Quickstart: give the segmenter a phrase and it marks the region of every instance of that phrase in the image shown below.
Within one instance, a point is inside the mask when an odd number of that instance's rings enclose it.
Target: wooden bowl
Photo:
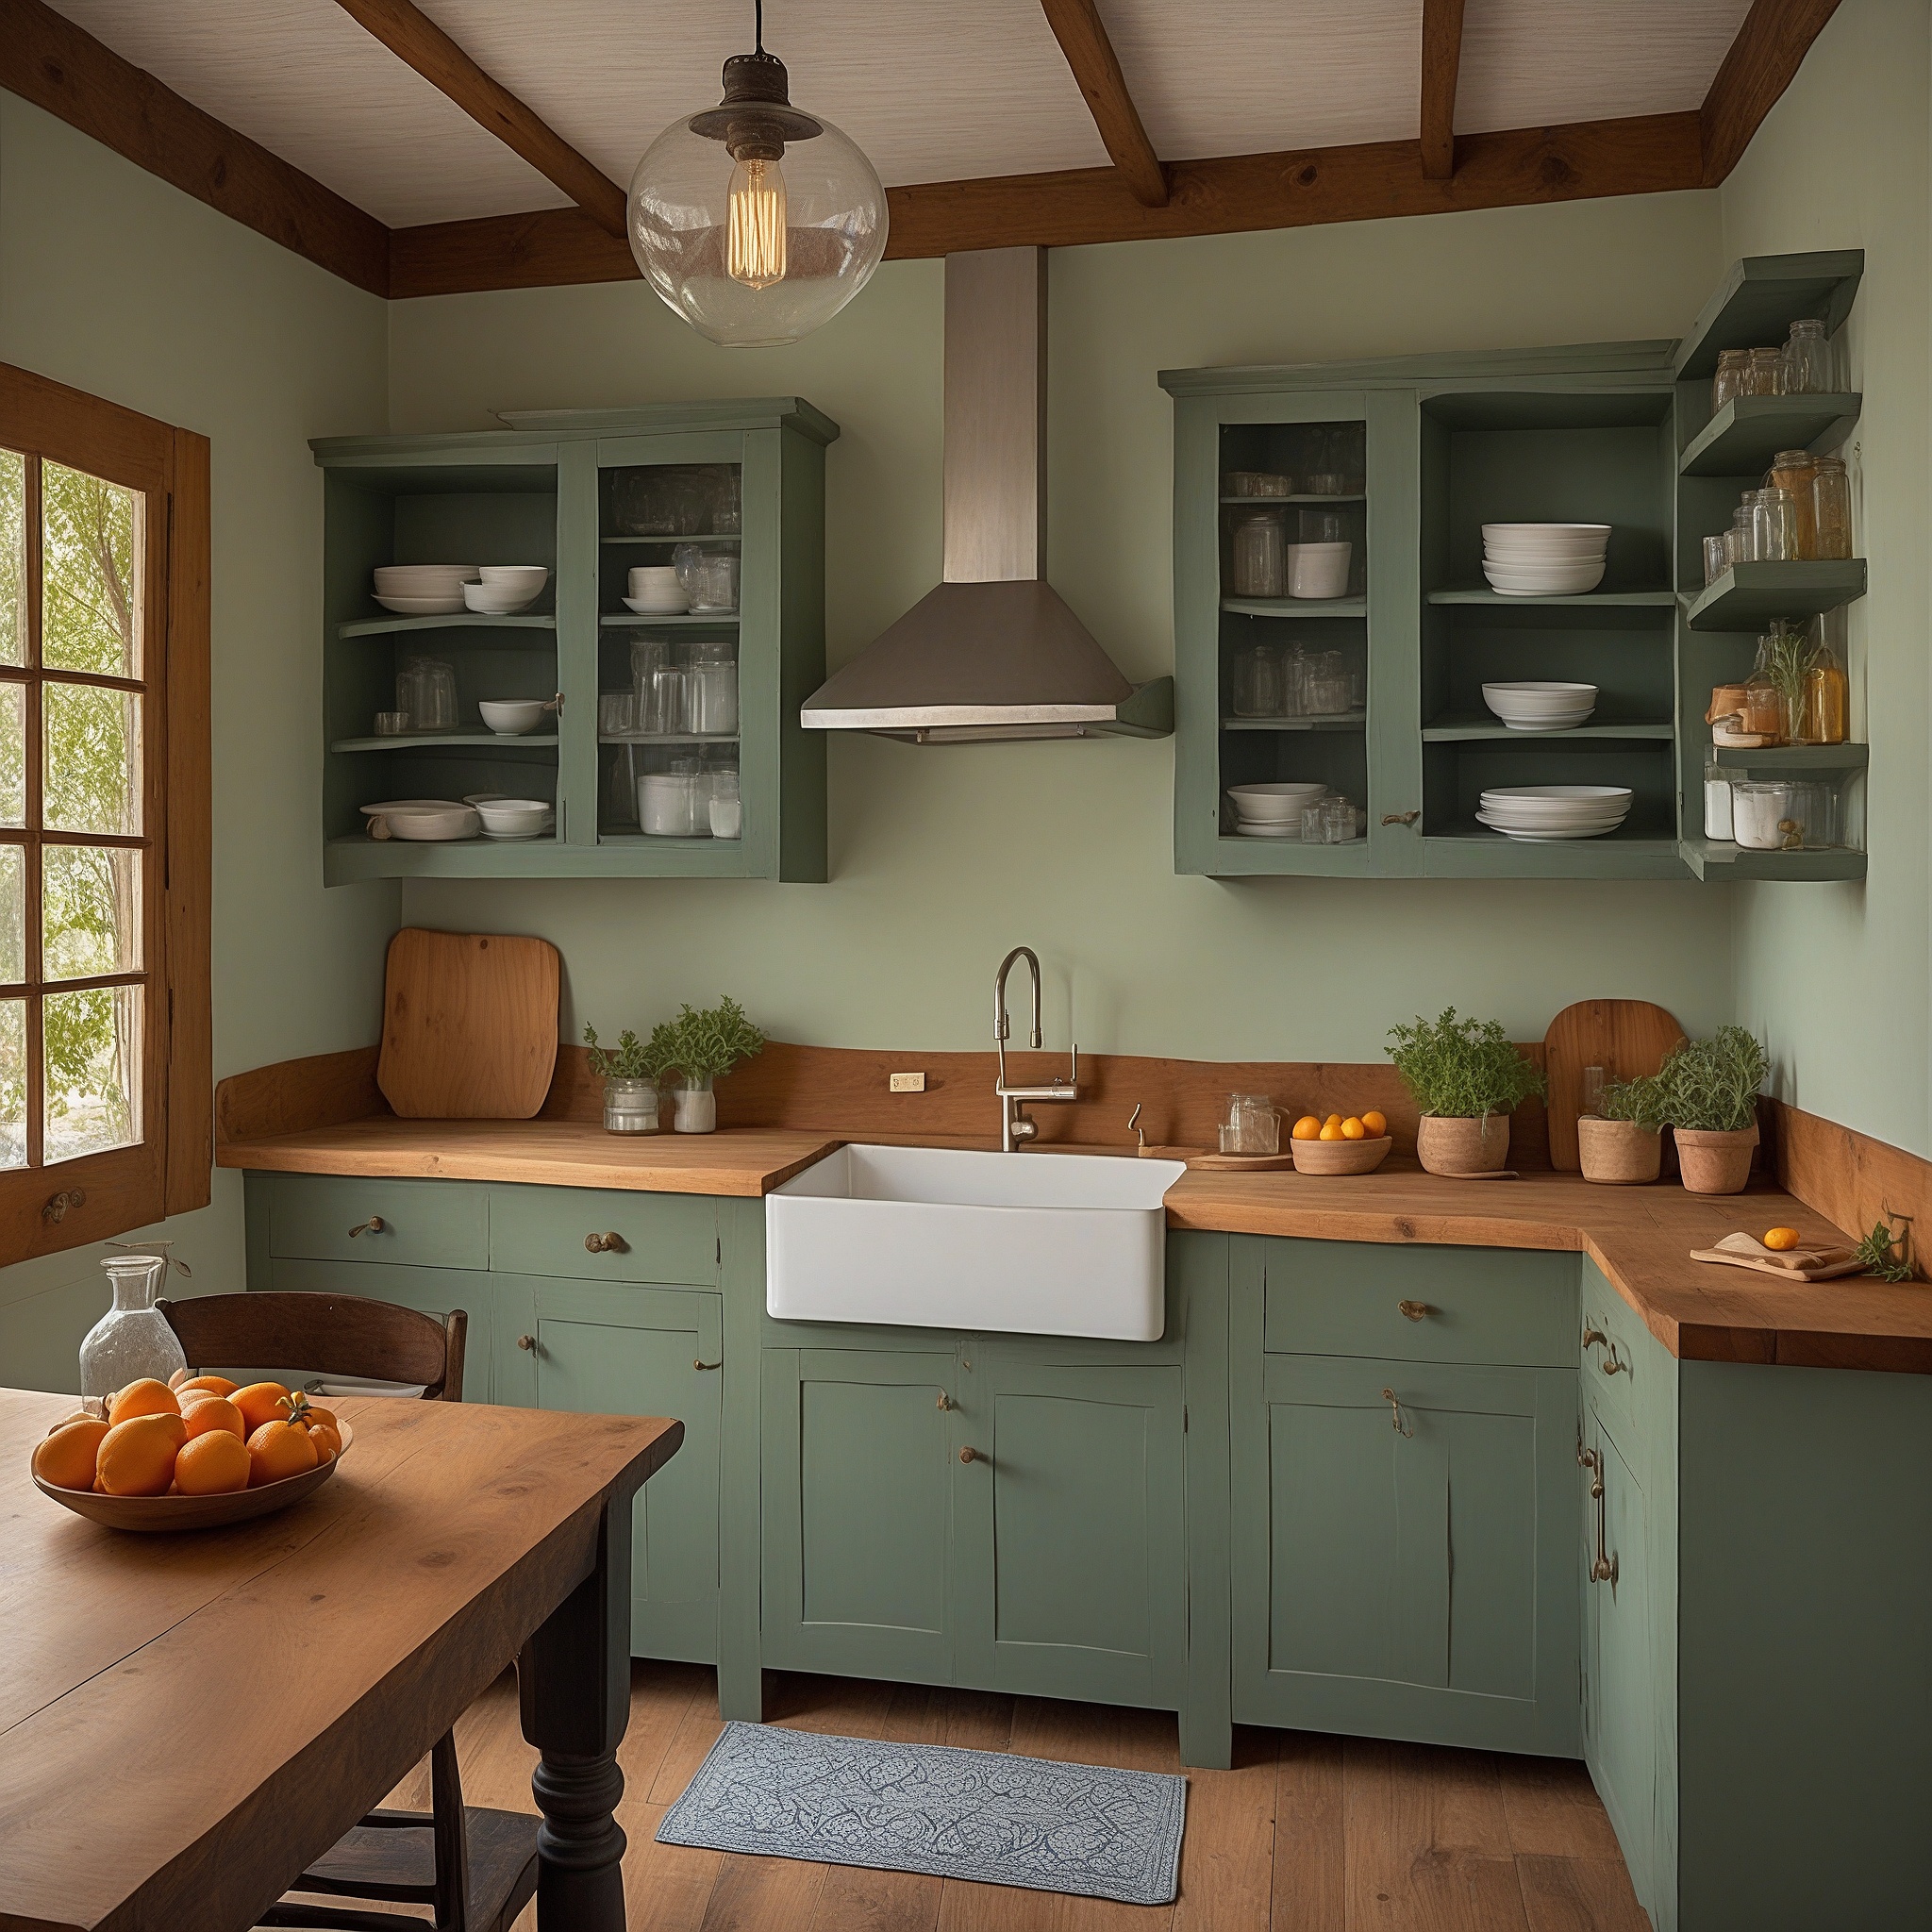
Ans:
[[[1351,1175],[1371,1173],[1381,1164],[1392,1146],[1392,1137],[1385,1136],[1374,1139],[1331,1141],[1308,1140],[1291,1141],[1296,1172],[1318,1175]]]
[[[342,1452],[325,1464],[258,1488],[206,1496],[116,1496],[53,1486],[33,1474],[33,1484],[44,1494],[77,1514],[109,1528],[140,1532],[187,1531],[224,1526],[278,1511],[304,1499],[329,1479],[353,1444],[353,1426],[339,1417]]]

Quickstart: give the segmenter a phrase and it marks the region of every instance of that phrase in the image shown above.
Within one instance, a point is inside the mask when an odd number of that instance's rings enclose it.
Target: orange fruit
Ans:
[[[319,1462],[332,1461],[341,1454],[341,1439],[337,1428],[328,1424],[315,1424],[307,1431],[316,1447]]]
[[[1296,1121],[1291,1130],[1291,1139],[1297,1141],[1314,1140],[1318,1137],[1323,1124],[1317,1116],[1307,1115]]]
[[[250,1487],[259,1487],[313,1469],[320,1459],[318,1450],[306,1430],[286,1420],[265,1422],[249,1435],[246,1446],[251,1465]]]
[[[1323,1124],[1340,1128],[1342,1123],[1342,1117],[1338,1113],[1331,1113],[1326,1118]]]
[[[1388,1126],[1386,1118],[1379,1110],[1372,1109],[1363,1113],[1360,1118],[1367,1137],[1379,1139],[1387,1134]]]
[[[95,1418],[70,1422],[56,1430],[36,1446],[32,1457],[32,1471],[40,1479],[56,1487],[77,1490],[91,1490],[95,1478],[100,1441],[108,1433],[108,1424]]]
[[[270,1421],[285,1419],[289,1413],[290,1392],[283,1385],[270,1381],[250,1384],[234,1391],[227,1397],[241,1413],[249,1435]]]
[[[48,1428],[46,1435],[51,1436],[59,1430],[78,1422],[102,1420],[98,1417],[82,1408],[72,1412],[60,1418]]]
[[[128,1496],[145,1496],[164,1494],[173,1477],[177,1452],[186,1439],[185,1424],[177,1414],[142,1414],[111,1426],[101,1441],[98,1451],[96,1486],[108,1494]]]
[[[250,1486],[254,1461],[248,1448],[239,1436],[218,1427],[192,1439],[181,1448],[175,1459],[174,1479],[176,1489],[183,1495],[208,1495],[242,1491]]]
[[[108,1420],[114,1424],[141,1416],[179,1413],[179,1403],[174,1392],[164,1384],[155,1378],[145,1378],[132,1382],[109,1399]]]
[[[243,1441],[249,1432],[240,1410],[229,1401],[219,1395],[204,1394],[200,1400],[189,1400],[181,1411],[190,1441],[211,1431],[224,1431]]]
[[[196,1391],[210,1393],[225,1397],[231,1395],[238,1386],[232,1380],[219,1375],[206,1374],[191,1378],[177,1385],[175,1391],[178,1399],[184,1403]]]
[[[1797,1230],[1781,1226],[1770,1229],[1763,1238],[1763,1246],[1775,1251],[1789,1251],[1796,1248],[1801,1241]]]
[[[1341,1124],[1337,1120],[1324,1124],[1320,1130],[1318,1138],[1324,1141],[1336,1141],[1344,1138]]]
[[[1358,1141],[1367,1138],[1364,1123],[1358,1118],[1352,1116],[1343,1120],[1341,1129],[1341,1137],[1346,1140]]]

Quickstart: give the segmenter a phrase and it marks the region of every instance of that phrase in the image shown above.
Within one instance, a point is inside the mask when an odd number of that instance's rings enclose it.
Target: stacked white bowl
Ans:
[[[623,600],[628,608],[639,614],[675,615],[690,610],[690,595],[681,584],[676,568],[673,565],[636,566],[628,572],[627,593]]]
[[[1327,795],[1329,788],[1320,781],[1290,781],[1239,785],[1228,788],[1228,795],[1234,806],[1237,819],[1236,830],[1240,836],[1299,839],[1302,809]]]
[[[487,794],[467,794],[464,802],[477,813],[485,839],[507,842],[526,841],[552,834],[555,824],[555,808],[545,801]]]
[[[1630,811],[1633,794],[1629,788],[1595,785],[1547,784],[1495,788],[1482,791],[1477,820],[1511,839],[1536,842],[1575,840],[1602,836],[1618,828]]]
[[[1586,722],[1595,708],[1599,688],[1586,683],[1538,681],[1486,682],[1481,688],[1486,706],[1507,728],[1524,731],[1552,731],[1573,728]]]
[[[430,564],[377,567],[374,573],[374,599],[386,609],[400,615],[437,615],[462,611],[465,608],[464,586],[479,581],[478,568],[473,564]]]
[[[463,598],[468,610],[491,616],[515,614],[527,608],[541,594],[550,574],[545,566],[518,565],[514,566],[482,566],[479,575],[480,581],[463,586]]]
[[[1611,525],[1592,524],[1483,524],[1484,575],[1498,594],[1538,596],[1579,594],[1593,590],[1603,577]]]

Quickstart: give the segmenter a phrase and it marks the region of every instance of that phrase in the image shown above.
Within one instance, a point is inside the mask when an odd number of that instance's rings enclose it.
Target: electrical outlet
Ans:
[[[890,1091],[893,1092],[923,1092],[926,1091],[925,1075],[924,1072],[891,1073],[889,1082]]]

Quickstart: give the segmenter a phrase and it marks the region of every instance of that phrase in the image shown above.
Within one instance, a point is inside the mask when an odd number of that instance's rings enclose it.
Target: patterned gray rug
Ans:
[[[731,1722],[658,1829],[659,1842],[940,1875],[1148,1905],[1174,1900],[1188,1783],[1184,1777],[947,1747],[883,1742]]]

